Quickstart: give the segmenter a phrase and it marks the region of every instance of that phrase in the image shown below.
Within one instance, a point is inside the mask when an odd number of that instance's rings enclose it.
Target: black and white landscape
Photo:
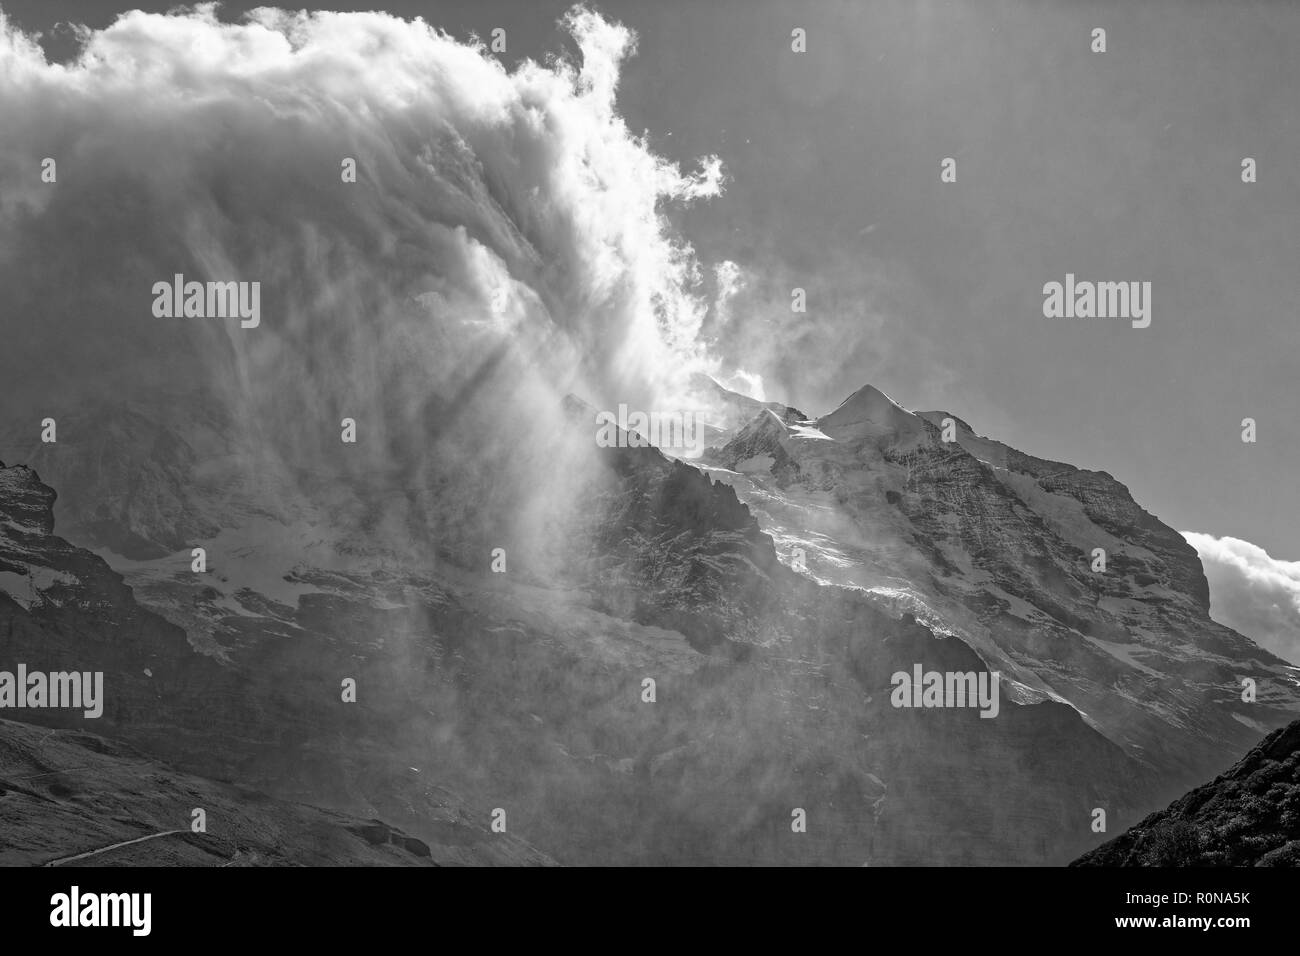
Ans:
[[[0,864],[11,866],[554,865],[1300,865],[1300,561],[1295,363],[1298,345],[1300,10],[1278,4],[754,3],[401,3],[383,12],[0,2]]]

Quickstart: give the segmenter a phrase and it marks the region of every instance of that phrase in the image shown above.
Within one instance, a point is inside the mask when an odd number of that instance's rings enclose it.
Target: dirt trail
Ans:
[[[186,831],[178,829],[173,829],[109,845],[75,855],[47,862],[42,866],[51,867],[98,854],[122,847],[131,845]]]

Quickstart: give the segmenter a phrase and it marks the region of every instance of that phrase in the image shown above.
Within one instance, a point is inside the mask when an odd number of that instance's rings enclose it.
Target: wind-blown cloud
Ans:
[[[950,356],[944,336],[925,337],[920,331],[929,324],[915,322],[917,309],[925,309],[922,292],[898,264],[863,255],[861,251],[827,244],[817,255],[800,256],[797,264],[785,260],[776,250],[763,249],[745,262],[724,261],[714,268],[715,305],[701,329],[735,388],[745,392],[747,379],[762,383],[768,399],[794,404],[810,415],[824,414],[842,401],[845,381],[891,389],[905,367],[908,393],[899,398],[922,407],[951,382]],[[803,311],[795,311],[794,290],[803,289]]]
[[[696,335],[708,305],[695,293],[701,274],[691,249],[667,228],[662,206],[717,195],[724,177],[717,157],[704,157],[693,174],[659,157],[625,127],[614,102],[622,61],[636,49],[632,32],[578,6],[563,19],[581,57],[507,69],[480,44],[461,43],[427,25],[379,13],[253,11],[240,23],[219,22],[212,4],[169,15],[128,12],[102,31],[82,30],[82,53],[68,66],[47,63],[37,43],[0,16],[0,267],[8,291],[4,323],[27,328],[0,368],[38,391],[178,380],[178,365],[199,379],[227,385],[267,415],[268,404],[300,413],[323,401],[320,383],[331,383],[331,398],[363,405],[384,390],[401,392],[408,373],[429,380],[479,366],[485,356],[464,354],[499,339],[524,352],[554,392],[573,389],[598,402],[620,397],[651,403],[667,374],[700,364]],[[149,286],[180,271],[189,279],[261,280],[265,319],[254,333],[217,321],[157,320],[150,315]],[[58,340],[55,382],[31,375],[32,352]],[[40,181],[45,156],[58,161],[57,184]],[[357,161],[357,183],[340,181],[344,156]]]
[[[554,461],[563,395],[573,392],[599,407],[668,408],[693,371],[712,371],[698,336],[709,307],[697,256],[666,220],[667,206],[717,196],[725,176],[716,156],[684,171],[627,129],[615,102],[622,65],[636,47],[633,32],[579,5],[562,20],[578,51],[508,69],[479,42],[460,42],[427,24],[380,13],[255,11],[226,23],[206,4],[165,15],[129,11],[103,30],[79,29],[81,52],[67,65],[47,62],[38,43],[0,15],[0,374],[6,394],[6,424],[131,401],[152,417],[171,415],[189,440],[197,409],[221,412],[248,481],[269,487],[273,469],[290,485],[341,488],[326,476],[383,479],[418,502],[384,506],[385,519],[402,527],[427,519],[432,541],[449,541],[448,515],[488,514],[522,522],[547,500],[563,499],[570,471]],[[154,317],[152,286],[179,273],[188,280],[261,282],[261,323],[245,330],[237,320]],[[345,454],[338,433],[344,415],[358,422],[357,454]],[[58,164],[55,183],[40,177],[46,157]],[[75,449],[79,435],[60,429],[60,448]],[[356,183],[342,179],[346,158],[356,160]]]
[[[1274,559],[1263,549],[1249,542],[1231,537],[1220,538],[1195,532],[1181,532],[1184,538],[1195,547],[1202,561],[1209,584],[1213,619],[1253,639],[1262,647],[1293,663],[1300,664],[1300,563]]]

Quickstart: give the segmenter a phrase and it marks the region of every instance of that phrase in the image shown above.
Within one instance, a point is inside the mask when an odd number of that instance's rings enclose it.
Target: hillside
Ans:
[[[1192,791],[1163,810],[1151,814],[1131,829],[1078,859],[1075,866],[1300,866],[1300,720],[1269,734],[1241,760],[1211,782]]]

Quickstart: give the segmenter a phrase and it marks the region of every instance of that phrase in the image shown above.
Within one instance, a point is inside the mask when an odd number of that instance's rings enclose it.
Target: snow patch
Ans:
[[[24,575],[13,572],[0,572],[0,589],[27,610],[48,600],[44,592],[57,584],[68,586],[80,585],[80,581],[74,575],[42,567],[30,566],[28,574]]]

